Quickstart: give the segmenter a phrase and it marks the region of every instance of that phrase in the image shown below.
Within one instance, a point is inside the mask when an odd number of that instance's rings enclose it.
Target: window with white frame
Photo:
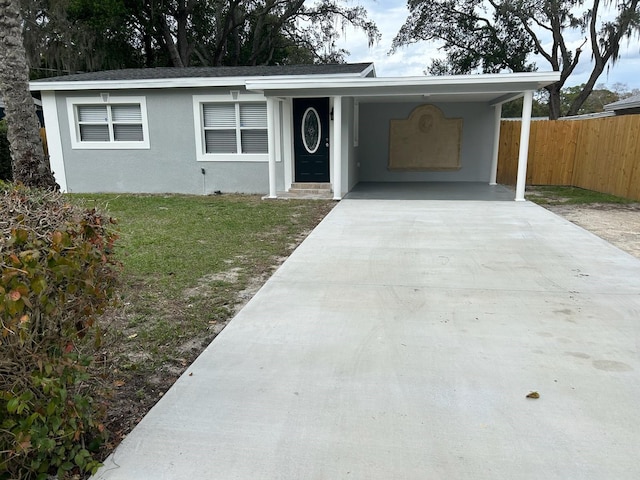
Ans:
[[[266,103],[236,103],[202,103],[202,110],[205,154],[268,154]]]
[[[196,143],[198,159],[205,161],[268,161],[267,108],[265,98],[260,95],[245,93],[239,99],[236,91],[234,95],[212,95],[194,96],[194,112],[196,123]]]
[[[145,98],[137,97],[130,97],[110,98],[106,96],[97,98],[67,99],[72,143],[72,148],[149,148],[146,106]]]

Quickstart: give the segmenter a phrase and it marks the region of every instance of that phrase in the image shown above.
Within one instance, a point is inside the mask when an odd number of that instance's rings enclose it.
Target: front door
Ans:
[[[306,182],[325,183],[330,181],[329,170],[329,98],[311,98],[307,99],[293,99],[294,138],[295,170],[295,182]]]

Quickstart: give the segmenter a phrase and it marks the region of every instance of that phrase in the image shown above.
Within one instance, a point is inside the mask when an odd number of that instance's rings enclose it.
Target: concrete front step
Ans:
[[[276,197],[280,198],[305,199],[332,199],[333,195],[331,191],[314,189],[292,189],[286,192],[278,192]]]
[[[311,183],[293,182],[290,190],[316,190],[331,191],[331,183]]]
[[[291,188],[290,190],[289,188],[289,193],[302,195],[307,194],[325,194],[331,196],[332,193],[331,190],[317,189],[301,189]]]

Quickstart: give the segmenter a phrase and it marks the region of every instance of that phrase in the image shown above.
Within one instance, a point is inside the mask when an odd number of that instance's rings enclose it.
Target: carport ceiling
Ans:
[[[293,97],[353,96],[358,98],[361,102],[404,101],[463,102],[479,102],[496,104],[516,98],[526,91],[539,89],[559,80],[559,72],[530,72],[524,73],[444,76],[402,77],[333,78],[309,77],[296,79],[259,78],[246,80],[246,89],[264,93],[265,96]]]

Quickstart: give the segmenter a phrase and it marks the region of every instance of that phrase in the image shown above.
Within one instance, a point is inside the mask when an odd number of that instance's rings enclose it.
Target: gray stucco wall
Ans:
[[[494,123],[494,109],[486,104],[452,103],[442,104],[432,103],[442,110],[446,118],[463,118],[463,128],[461,152],[461,168],[455,171],[413,172],[392,172],[388,170],[389,138],[389,120],[394,119],[403,119],[408,117],[412,110],[422,104],[412,103],[361,103],[360,108],[360,123],[358,157],[360,163],[359,180],[368,182],[419,181],[456,181],[489,182],[492,157]]]
[[[60,123],[62,146],[68,190],[72,192],[119,192],[208,194],[217,191],[268,194],[268,162],[229,162],[197,161],[194,128],[193,95],[228,93],[229,89],[211,89],[138,90],[128,93],[121,91],[105,91],[114,97],[131,96],[145,96],[147,107],[150,145],[149,149],[122,150],[108,149],[102,150],[72,149],[66,102],[67,97],[98,97],[103,92],[83,91],[56,94],[56,102]],[[283,189],[282,173],[280,174],[278,188]],[[204,180],[200,169],[205,169]],[[278,168],[282,171],[281,163]]]

